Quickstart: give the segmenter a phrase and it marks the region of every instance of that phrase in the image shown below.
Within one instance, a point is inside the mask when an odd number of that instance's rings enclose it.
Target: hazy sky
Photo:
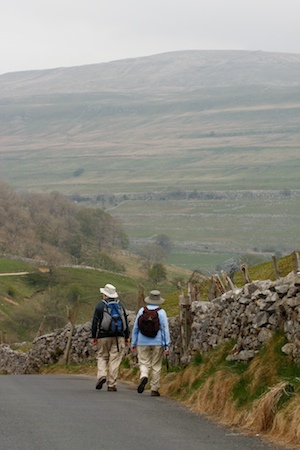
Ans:
[[[151,55],[170,51],[200,49],[218,49],[257,50],[300,54],[300,0],[63,0],[0,0],[0,74],[24,70],[76,66],[110,61],[127,58]]]

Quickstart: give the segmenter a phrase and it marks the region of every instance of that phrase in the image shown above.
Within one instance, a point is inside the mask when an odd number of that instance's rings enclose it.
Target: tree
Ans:
[[[72,285],[67,296],[67,299],[71,306],[67,305],[67,318],[70,325],[70,329],[68,339],[63,358],[63,361],[65,364],[70,363],[70,357],[72,341],[73,334],[77,317],[80,300],[82,293],[80,285]]]
[[[149,268],[148,273],[149,280],[154,283],[157,284],[162,281],[166,280],[167,276],[167,273],[165,267],[160,263],[155,263]]]
[[[162,261],[166,259],[167,253],[165,249],[164,249],[160,246],[152,244],[149,244],[139,249],[138,250],[138,254],[144,258],[147,270],[150,268],[153,263],[157,263]]]
[[[99,252],[112,247],[128,248],[128,238],[123,230],[120,222],[99,208],[87,208],[79,205],[58,192],[47,194],[23,192],[19,194],[15,193],[7,184],[0,182],[0,251],[16,255],[45,260],[49,262],[49,268],[60,261],[73,262],[75,258],[77,262],[84,261],[88,256],[92,256]]]
[[[161,234],[157,236],[155,241],[156,245],[160,246],[168,252],[170,251],[172,247],[172,243],[170,238],[165,234]]]

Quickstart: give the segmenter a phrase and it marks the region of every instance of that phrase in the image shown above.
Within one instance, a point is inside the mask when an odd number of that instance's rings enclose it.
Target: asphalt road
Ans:
[[[178,403],[165,397],[151,397],[149,391],[145,390],[143,394],[137,394],[135,386],[119,383],[117,392],[108,392],[105,384],[102,390],[95,390],[95,378],[84,376],[52,375],[2,375],[0,379],[0,450],[116,450],[120,449],[125,450],[234,450],[267,450],[280,448],[262,441],[256,437],[245,436],[212,423],[206,419],[193,413]]]

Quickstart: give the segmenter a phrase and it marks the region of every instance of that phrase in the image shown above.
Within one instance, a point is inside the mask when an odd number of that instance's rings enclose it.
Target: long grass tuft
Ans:
[[[263,432],[268,432],[272,429],[276,415],[279,408],[279,404],[283,397],[290,395],[290,384],[285,382],[281,382],[269,389],[267,393],[253,403],[253,407],[245,426],[253,430],[258,433]]]

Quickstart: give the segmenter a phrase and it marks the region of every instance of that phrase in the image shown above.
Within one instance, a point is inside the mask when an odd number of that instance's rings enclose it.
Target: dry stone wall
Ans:
[[[178,318],[169,318],[171,342],[169,361],[172,365],[187,361],[197,352],[204,353],[226,340],[234,340],[235,344],[226,359],[231,360],[248,360],[254,357],[263,344],[267,342],[276,330],[280,327],[284,332],[288,342],[281,350],[285,353],[291,355],[296,359],[300,361],[300,275],[290,274],[287,278],[274,281],[255,281],[247,284],[242,288],[229,291],[210,302],[202,301],[193,302],[191,308],[193,319],[191,329],[191,337],[189,345],[188,355],[180,355],[180,326]],[[19,350],[15,351],[9,346],[5,344],[0,345],[0,373],[10,373],[14,374],[29,373],[37,373],[42,365],[55,363],[63,360],[70,331],[70,324],[63,329],[58,330],[35,339],[30,350],[26,353]],[[71,361],[79,363],[95,360],[96,356],[96,350],[91,341],[91,322],[76,326],[73,335],[71,350]],[[135,317],[135,313],[128,311],[129,326],[132,328]]]
[[[71,324],[67,324],[65,328],[56,330],[52,333],[47,334],[39,337],[34,340],[31,348],[27,353],[19,350],[14,350],[9,346],[5,344],[0,345],[0,373],[17,374],[26,374],[37,373],[42,365],[49,365],[63,361],[71,328]],[[96,346],[92,345],[91,334],[91,321],[76,326],[73,332],[72,342],[70,354],[70,362],[80,363],[92,361],[96,360]],[[129,326],[132,328],[135,317],[133,312],[127,310]]]
[[[287,278],[275,281],[255,281],[247,284],[242,288],[229,291],[210,302],[197,301],[192,304],[193,320],[189,352],[190,356],[196,352],[204,353],[226,340],[233,339],[236,343],[227,358],[229,360],[248,360],[254,357],[264,343],[266,343],[279,327],[283,330],[289,343],[281,351],[291,355],[296,359],[300,359],[300,275],[290,274]]]

